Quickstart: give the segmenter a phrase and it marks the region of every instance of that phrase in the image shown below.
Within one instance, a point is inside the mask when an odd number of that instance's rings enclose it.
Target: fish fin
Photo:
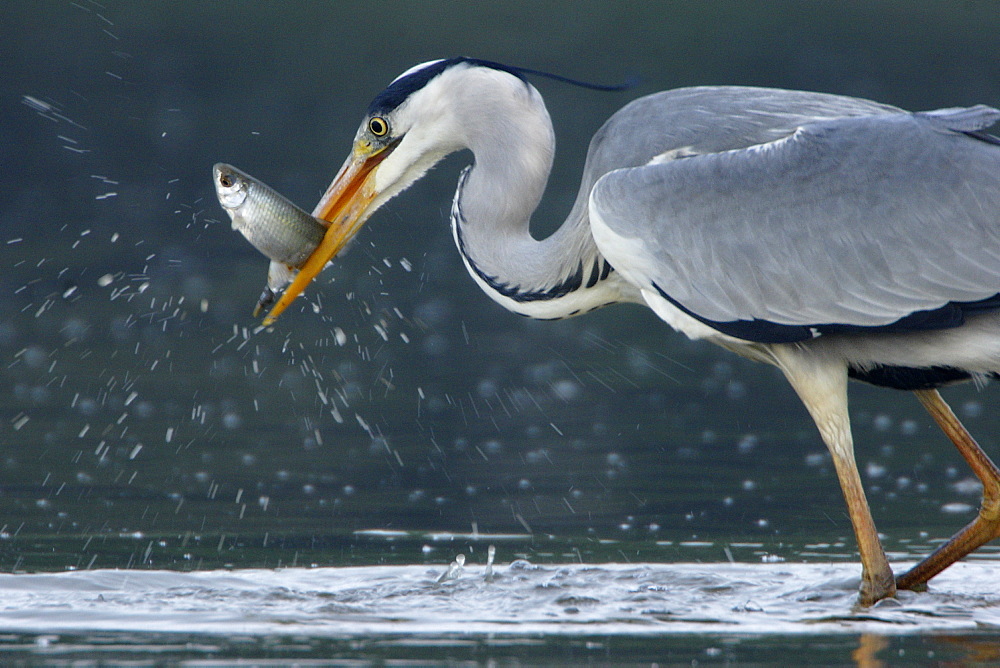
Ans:
[[[298,270],[281,262],[271,261],[268,272],[267,286],[273,291],[279,291],[292,282]]]
[[[252,315],[255,319],[275,301],[275,294],[268,285],[264,289],[258,300],[258,302],[255,307]]]
[[[293,280],[298,270],[283,263],[275,261],[271,261],[269,267],[266,286],[261,294],[255,307],[253,313],[254,318],[258,317],[261,313],[273,304],[278,293]]]

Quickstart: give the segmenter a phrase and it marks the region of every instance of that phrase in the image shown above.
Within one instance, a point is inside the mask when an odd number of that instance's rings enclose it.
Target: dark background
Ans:
[[[534,224],[540,235],[557,226],[573,202],[589,137],[612,112],[637,95],[694,83],[764,85],[858,95],[916,110],[1000,101],[1000,15],[994,2],[711,2],[127,3],[74,0],[0,5],[0,267],[0,569],[133,565],[324,563],[451,558],[424,549],[424,532],[391,546],[359,530],[524,533],[517,549],[544,559],[547,541],[559,545],[551,558],[671,560],[681,540],[751,545],[737,559],[772,550],[800,558],[821,543],[850,558],[854,543],[830,463],[811,421],[777,372],[675,334],[646,310],[624,305],[571,321],[541,324],[509,314],[478,292],[453,248],[446,217],[463,155],[454,156],[377,213],[347,254],[267,333],[249,316],[264,280],[267,262],[231,229],[211,189],[210,165],[225,160],[259,177],[310,210],[340,166],[368,101],[405,68],[438,57],[469,55],[608,84],[638,76],[639,85],[626,93],[599,93],[539,79],[557,132],[556,166]],[[962,463],[910,396],[858,386],[851,389],[858,457],[880,528],[898,551],[945,535],[969,519],[979,500]],[[1000,431],[993,390],[968,387],[946,393],[988,452],[996,454]]]

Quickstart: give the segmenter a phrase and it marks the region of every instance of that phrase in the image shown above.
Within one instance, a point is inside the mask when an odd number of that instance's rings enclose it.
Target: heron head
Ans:
[[[405,71],[372,101],[355,136],[351,153],[312,213],[330,224],[325,236],[263,322],[269,326],[360,229],[376,209],[422,176],[429,168],[449,154],[467,147],[485,153],[498,150],[509,133],[509,124],[520,124],[525,117],[537,118],[539,108],[546,120],[533,124],[540,136],[530,145],[548,147],[551,143],[551,125],[540,96],[516,68],[463,57],[427,62]],[[532,157],[509,158],[527,163],[539,162],[534,168],[545,171],[551,166],[551,149],[532,148]]]
[[[300,269],[297,276],[263,321],[265,325],[271,324],[358,232],[374,211],[392,197],[408,187],[443,157],[463,147],[461,133],[452,132],[453,105],[448,98],[455,84],[437,82],[438,76],[454,64],[455,60],[438,60],[419,65],[403,73],[373,100],[355,136],[350,154],[314,210],[313,215],[331,224],[320,243]]]

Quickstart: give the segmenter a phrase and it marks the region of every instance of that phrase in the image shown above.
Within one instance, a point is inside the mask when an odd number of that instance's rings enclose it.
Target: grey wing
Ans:
[[[611,172],[599,180],[591,194],[590,213],[605,232],[594,236],[608,260],[641,288],[658,292],[675,306],[727,334],[754,341],[802,340],[823,331],[879,327],[902,329],[953,326],[961,321],[963,308],[1000,308],[1000,141],[977,132],[1000,119],[1000,110],[980,106],[913,114],[904,112],[828,120],[805,124],[781,139],[743,149],[691,156]]]
[[[640,166],[672,156],[715,153],[768,143],[786,136],[804,124],[830,119],[900,113],[901,109],[863,99],[813,92],[738,86],[699,86],[664,91],[633,100],[613,115],[595,134],[589,147],[579,194],[569,218],[574,220],[586,217],[590,194],[597,180],[612,170]]]

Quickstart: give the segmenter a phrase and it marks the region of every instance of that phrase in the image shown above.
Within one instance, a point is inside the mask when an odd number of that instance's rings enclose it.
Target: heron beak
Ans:
[[[297,276],[280,297],[263,321],[264,327],[273,324],[278,317],[321,271],[330,260],[337,255],[361,228],[371,213],[369,207],[378,194],[373,177],[378,166],[398,144],[398,139],[384,147],[376,150],[359,143],[341,169],[314,210],[313,215],[330,223],[320,243],[299,269]]]

